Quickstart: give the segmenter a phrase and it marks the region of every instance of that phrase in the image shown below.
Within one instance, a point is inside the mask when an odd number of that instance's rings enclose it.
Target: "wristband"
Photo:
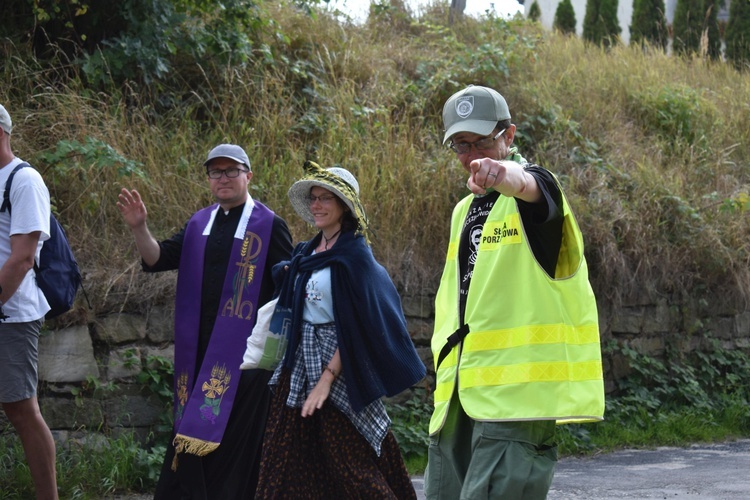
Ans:
[[[334,380],[338,378],[338,374],[329,366],[326,366],[325,369],[326,370],[330,372],[334,378]]]

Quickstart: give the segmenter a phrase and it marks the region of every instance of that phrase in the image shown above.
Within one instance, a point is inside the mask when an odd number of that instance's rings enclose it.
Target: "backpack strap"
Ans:
[[[17,171],[25,167],[31,167],[27,162],[20,162],[13,170],[7,179],[4,192],[2,205],[0,207],[0,212],[4,212],[7,210],[8,214],[11,215],[10,191],[13,179]]]
[[[7,211],[10,217],[11,213],[10,193],[13,179],[17,171],[25,167],[29,167],[32,168],[29,163],[25,162],[21,162],[15,167],[7,179],[3,195],[3,199],[2,204],[0,207],[0,213]],[[34,258],[34,269],[35,273],[38,273],[38,264]]]

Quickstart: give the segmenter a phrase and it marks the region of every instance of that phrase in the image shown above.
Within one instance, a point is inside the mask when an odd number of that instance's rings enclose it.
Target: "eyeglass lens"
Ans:
[[[460,154],[465,154],[471,152],[472,146],[479,150],[486,150],[491,148],[496,140],[504,133],[506,129],[502,129],[499,133],[492,137],[486,137],[471,143],[469,142],[454,143],[450,146],[452,150]]]
[[[309,195],[308,197],[309,203],[313,203],[317,201],[319,201],[322,203],[327,203],[334,199],[336,197],[332,195],[323,195],[319,196]]]
[[[223,174],[228,178],[238,178],[241,172],[247,172],[247,170],[239,168],[229,168],[225,170],[216,169],[210,170],[209,169],[208,174],[209,178],[214,179],[220,179]]]

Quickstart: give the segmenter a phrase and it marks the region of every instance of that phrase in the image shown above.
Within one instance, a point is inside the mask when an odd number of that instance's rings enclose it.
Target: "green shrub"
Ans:
[[[725,38],[726,48],[725,50],[727,59],[732,62],[737,69],[747,69],[750,65],[750,2],[737,0],[731,2],[729,14],[729,19],[726,27]]]
[[[541,17],[541,9],[537,1],[535,0],[529,9],[528,18],[529,19],[533,21],[538,21]]]
[[[681,145],[695,143],[706,130],[714,121],[714,112],[710,105],[705,100],[700,91],[688,86],[664,86],[655,93],[633,92],[630,102],[638,121],[646,127],[648,131],[657,134],[666,141]]]
[[[263,57],[256,42],[261,32],[269,27],[269,20],[260,15],[259,2],[254,0],[127,0],[120,2],[88,2],[81,0],[10,0],[18,15],[18,22],[2,30],[10,39],[21,42],[31,38],[36,55],[47,62],[69,67],[71,61],[80,69],[88,87],[111,91],[133,82],[142,85],[166,106],[174,105],[183,96],[173,94],[175,81],[197,86],[206,73],[214,73],[214,68],[230,64],[240,66],[255,58]]]
[[[410,399],[402,403],[390,403],[386,404],[388,413],[392,420],[391,429],[405,458],[421,457],[426,456],[429,440],[428,426],[432,411],[432,399],[428,397],[426,390],[417,388]]]
[[[561,32],[561,33],[575,35],[576,31],[576,23],[575,12],[572,5],[571,0],[562,0],[558,5],[556,10],[553,25],[553,27]]]
[[[583,38],[587,41],[603,47],[609,47],[617,44],[621,29],[619,25],[617,14],[618,0],[587,0],[586,5],[586,10],[583,23]]]
[[[668,32],[667,23],[665,15],[665,5],[664,0],[634,0],[633,6],[632,23],[630,26],[630,44],[635,45],[643,45],[648,44],[661,49],[666,49],[668,42]]]
[[[228,64],[241,66],[254,57],[255,44],[253,38],[262,25],[258,16],[256,1],[232,0],[220,2],[212,0],[186,0],[176,1],[128,0],[120,3],[120,14],[126,22],[122,31],[101,41],[96,50],[85,52],[82,61],[82,70],[90,85],[95,88],[117,86],[125,82],[134,80],[157,89],[163,88],[168,81],[178,76],[189,81],[194,71],[191,66],[201,66],[207,69]]]
[[[148,355],[136,379],[142,388],[158,398],[163,409],[161,413],[159,423],[154,427],[155,442],[165,447],[172,434],[174,421],[173,409],[174,405],[173,383],[174,379],[174,364],[172,360],[158,355]],[[135,351],[130,351],[130,362],[136,363],[140,361],[135,355]]]
[[[741,351],[725,349],[717,340],[707,336],[699,349],[687,354],[668,349],[663,360],[642,354],[626,344],[609,343],[605,351],[623,355],[630,369],[629,375],[618,380],[616,392],[607,396],[604,423],[560,426],[558,434],[562,453],[586,453],[623,447],[665,445],[680,445],[686,442],[700,442],[730,439],[745,435],[750,431],[750,357]]]
[[[716,59],[720,56],[720,37],[717,18],[719,6],[718,0],[678,0],[675,10],[673,22],[673,50],[678,54],[698,54]]]

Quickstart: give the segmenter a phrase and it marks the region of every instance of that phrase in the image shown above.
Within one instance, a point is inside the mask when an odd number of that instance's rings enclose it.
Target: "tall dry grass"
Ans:
[[[244,145],[253,164],[252,194],[288,220],[296,241],[315,234],[292,212],[285,191],[300,175],[303,162],[311,158],[326,166],[340,164],[356,174],[371,223],[373,249],[404,293],[434,292],[442,269],[451,209],[466,192],[463,169],[441,143],[441,111],[444,100],[469,82],[494,86],[508,98],[524,156],[558,174],[583,228],[594,287],[599,296],[618,301],[646,290],[671,295],[702,287],[706,293],[723,293],[740,305],[750,296],[750,227],[748,212],[731,203],[750,190],[750,78],[723,64],[673,58],[662,53],[619,47],[606,51],[584,44],[581,40],[541,32],[538,26],[519,21],[465,19],[449,26],[447,11],[438,5],[427,10],[419,20],[390,15],[372,18],[363,26],[348,25],[325,15],[310,17],[282,5],[268,9],[284,38],[269,34],[264,41],[272,48],[273,60],[261,57],[246,66],[188,68],[190,77],[177,75],[172,87],[182,86],[179,103],[159,109],[150,89],[131,84],[96,92],[86,88],[72,69],[41,68],[19,47],[5,47],[0,100],[8,104],[17,125],[12,141],[18,155],[38,165],[50,185],[56,207],[69,232],[94,299],[95,313],[139,308],[171,298],[173,279],[142,276],[131,239],[114,205],[121,186],[139,188],[147,204],[151,229],[161,239],[178,230],[195,210],[211,202],[202,163],[209,149],[222,141]],[[113,150],[85,155],[91,137]],[[124,173],[118,161],[96,161],[119,156],[140,166]],[[66,155],[62,146],[72,143],[79,145]]]
[[[552,35],[539,52],[539,62],[547,78],[534,84],[536,99],[548,105],[560,105],[564,119],[575,121],[578,133],[597,144],[596,152],[570,133],[552,134],[538,150],[538,159],[566,177],[585,229],[589,257],[595,263],[594,277],[601,292],[616,298],[624,292],[634,294],[645,290],[673,294],[690,293],[700,288],[724,295],[728,301],[746,305],[750,280],[750,224],[746,201],[750,186],[750,104],[750,79],[747,74],[739,74],[724,64],[668,56],[660,51],[644,51],[623,47],[605,51],[586,46],[579,40]],[[570,157],[573,149],[580,148],[589,162]],[[744,211],[737,206],[745,200]]]

